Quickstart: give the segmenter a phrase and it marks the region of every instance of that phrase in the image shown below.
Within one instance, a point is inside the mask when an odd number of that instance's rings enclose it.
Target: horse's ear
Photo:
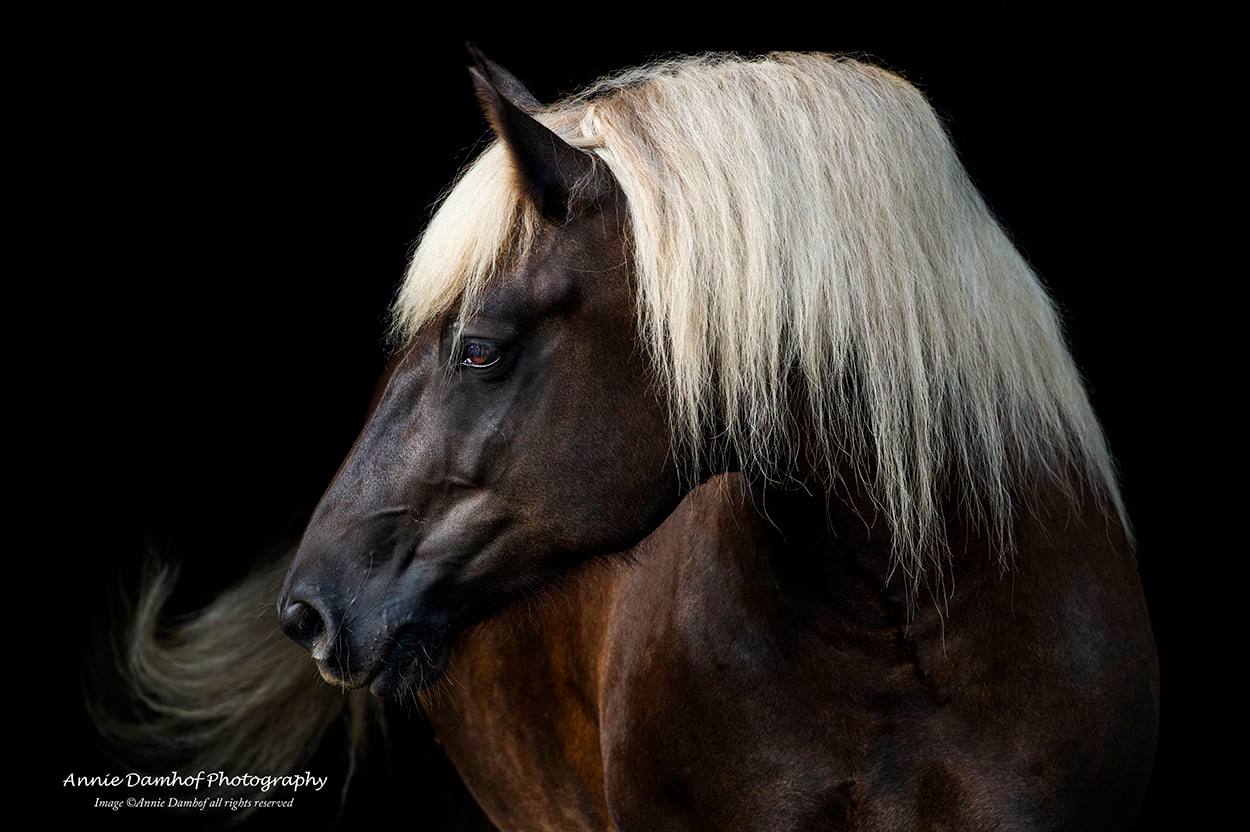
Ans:
[[[533,93],[514,75],[504,67],[488,58],[473,42],[466,42],[465,47],[474,61],[476,67],[496,88],[505,98],[527,112],[532,113],[540,109],[542,105]]]
[[[479,100],[489,123],[508,149],[516,170],[519,183],[542,215],[559,223],[565,220],[576,202],[592,201],[602,189],[602,172],[596,159],[590,154],[572,146],[532,116],[524,105],[527,101],[537,105],[536,99],[509,73],[487,59],[469,43],[470,52],[476,63],[470,70]]]

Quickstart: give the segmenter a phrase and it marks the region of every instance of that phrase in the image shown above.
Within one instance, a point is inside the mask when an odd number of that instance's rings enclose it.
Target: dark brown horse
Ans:
[[[395,699],[418,697],[466,785],[501,829],[1085,829],[1126,827],[1143,797],[1155,748],[1158,700],[1156,652],[1107,451],[1044,291],[975,193],[924,98],[898,77],[853,61],[789,54],[749,61],[720,57],[667,63],[627,73],[545,108],[508,72],[475,53],[477,93],[498,139],[452,189],[422,240],[397,301],[397,355],[365,427],[313,515],[277,601],[282,629],[311,653],[325,681]]]

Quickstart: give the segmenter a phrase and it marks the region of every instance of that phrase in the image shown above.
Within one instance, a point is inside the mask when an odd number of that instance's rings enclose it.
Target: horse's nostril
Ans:
[[[311,651],[326,629],[324,618],[314,606],[301,600],[293,600],[285,605],[280,616],[280,625],[285,634],[299,645]]]

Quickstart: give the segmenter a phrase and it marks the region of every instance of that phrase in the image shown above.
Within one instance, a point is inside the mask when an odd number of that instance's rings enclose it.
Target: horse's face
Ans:
[[[543,229],[522,266],[492,282],[477,312],[457,331],[456,316],[424,326],[390,371],[369,420],[314,513],[286,581],[279,608],[285,631],[312,652],[326,680],[349,686],[369,684],[378,695],[419,687],[439,676],[454,634],[589,558],[630,548],[660,523],[681,498],[663,405],[657,397],[637,332],[621,211],[610,182],[601,181],[592,198],[577,206],[554,184],[534,193],[543,212],[559,219]],[[494,123],[501,118],[529,118],[518,111],[489,112]],[[521,148],[517,167],[530,172]],[[568,173],[570,158],[556,165]]]

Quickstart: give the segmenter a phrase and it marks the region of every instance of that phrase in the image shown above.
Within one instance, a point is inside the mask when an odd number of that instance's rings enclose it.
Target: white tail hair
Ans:
[[[174,584],[174,570],[167,566],[150,569],[116,652],[117,670],[133,708],[128,710],[89,699],[95,723],[123,757],[164,765],[177,764],[189,770],[282,773],[295,771],[310,758],[325,734],[341,716],[347,719],[348,752],[353,760],[369,723],[380,715],[380,704],[364,690],[346,694],[324,683],[306,653],[278,630],[275,597],[289,562],[289,557],[255,573],[213,599],[202,611],[164,627],[160,618]]]
[[[954,494],[999,542],[1004,560],[1011,549],[1011,525],[1022,476],[1052,481],[1075,495],[1088,489],[1113,506],[1128,531],[1110,456],[1047,293],[970,182],[938,118],[921,93],[895,74],[855,60],[818,54],[778,53],[755,59],[718,55],[667,61],[624,72],[543,110],[537,117],[568,141],[599,156],[627,199],[636,270],[639,325],[667,393],[675,438],[692,456],[709,445],[709,426],[723,426],[726,447],[752,475],[783,479],[797,451],[799,430],[811,432],[829,480],[848,475],[864,479],[892,531],[895,561],[914,589],[946,554],[943,496]],[[522,257],[540,222],[515,185],[507,155],[496,141],[470,165],[446,196],[416,250],[395,304],[395,330],[403,336],[479,294],[508,258]],[[801,380],[806,412],[796,414],[789,394],[793,380]]]

